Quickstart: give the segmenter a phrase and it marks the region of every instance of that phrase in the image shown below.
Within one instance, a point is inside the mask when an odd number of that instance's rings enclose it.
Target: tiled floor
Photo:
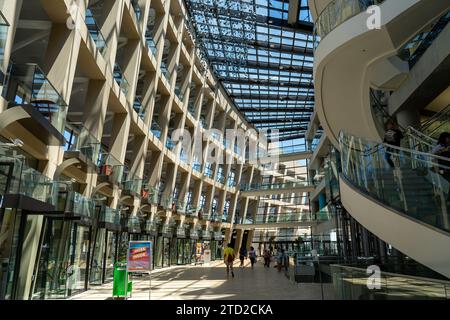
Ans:
[[[320,284],[296,284],[287,279],[283,272],[279,272],[274,268],[264,268],[261,263],[257,263],[253,271],[248,265],[243,269],[238,268],[238,261],[235,265],[235,278],[227,277],[223,262],[213,262],[208,266],[183,266],[158,271],[152,274],[151,295],[151,300],[193,300],[197,299],[210,300],[218,299],[255,300],[288,299],[296,300],[313,299],[321,299],[321,289]],[[75,300],[95,300],[112,299],[112,283],[88,291],[71,298]],[[133,294],[131,300],[149,300],[149,277],[145,277],[133,279]],[[332,284],[324,284],[324,291],[325,299],[333,299]]]

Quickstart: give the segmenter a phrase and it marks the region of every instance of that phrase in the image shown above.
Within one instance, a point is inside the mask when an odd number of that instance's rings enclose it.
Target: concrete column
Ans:
[[[130,129],[130,114],[123,114],[115,113],[114,116],[110,142],[110,148],[109,152],[123,164],[125,159],[126,153],[126,146],[127,146]]]

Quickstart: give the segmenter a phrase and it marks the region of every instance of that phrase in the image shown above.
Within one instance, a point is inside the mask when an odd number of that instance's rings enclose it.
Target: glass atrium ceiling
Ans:
[[[313,70],[313,25],[306,0],[301,0],[298,20],[293,26],[288,23],[289,0],[185,0],[191,18],[200,44],[216,75],[247,120],[258,129],[277,129],[279,136],[272,135],[272,141],[291,141],[303,138],[314,107]]]

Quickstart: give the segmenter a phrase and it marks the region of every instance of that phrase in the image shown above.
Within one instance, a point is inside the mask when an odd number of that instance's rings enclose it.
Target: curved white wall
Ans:
[[[381,141],[381,132],[374,121],[370,104],[369,89],[383,82],[390,83],[397,76],[396,71],[400,76],[405,70],[392,59],[386,60],[396,55],[399,49],[425,26],[450,8],[450,1],[435,1],[431,4],[429,0],[386,0],[381,6],[381,30],[368,30],[367,25],[368,13],[362,13],[346,21],[322,39],[315,53],[315,64],[314,71],[316,106],[320,121],[332,143],[337,147],[339,131],[343,130],[353,135],[367,138],[376,141]]]

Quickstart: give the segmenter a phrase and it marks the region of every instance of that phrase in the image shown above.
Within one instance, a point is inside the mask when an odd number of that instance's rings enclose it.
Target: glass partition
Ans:
[[[118,209],[113,209],[109,207],[105,206],[102,206],[101,214],[100,217],[100,221],[103,222],[112,224],[120,226],[120,210]]]
[[[97,48],[102,55],[106,52],[107,44],[106,46],[106,41],[101,31],[91,10],[89,8],[87,9],[86,10],[86,15],[85,22],[89,32]]]
[[[113,76],[117,83],[118,83],[121,90],[127,96],[130,88],[130,85],[128,81],[122,71],[118,63],[115,63]]]
[[[101,146],[101,142],[84,127],[82,127],[78,135],[73,131],[66,131],[65,137],[67,141],[66,150],[71,151],[77,151],[84,155],[88,160],[96,164],[97,160],[98,160]]]

